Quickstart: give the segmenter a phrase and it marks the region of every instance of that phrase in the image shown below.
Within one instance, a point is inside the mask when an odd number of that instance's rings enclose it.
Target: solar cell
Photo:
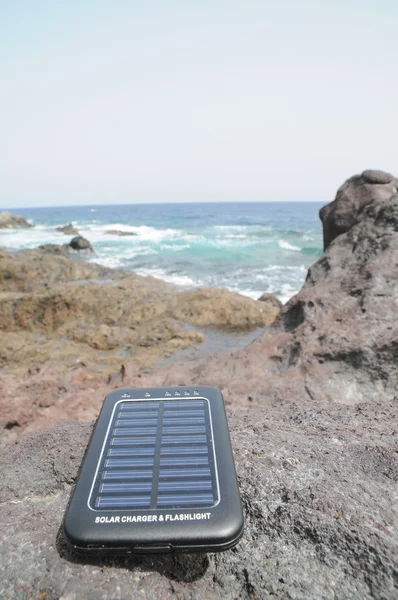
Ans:
[[[90,499],[90,507],[99,510],[128,510],[165,508],[210,507],[218,503],[218,491],[209,402],[205,399],[145,401],[123,401],[116,404],[100,458]]]

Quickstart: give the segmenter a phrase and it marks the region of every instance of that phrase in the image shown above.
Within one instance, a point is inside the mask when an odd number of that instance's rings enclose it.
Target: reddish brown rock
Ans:
[[[168,359],[178,352],[200,345],[206,335],[206,327],[222,330],[238,332],[263,327],[273,319],[276,313],[260,303],[231,292],[213,289],[182,292],[159,280],[109,269],[45,252],[34,250],[10,254],[0,251],[0,281],[2,285],[0,296],[0,385],[4,391],[0,396],[0,436],[5,444],[26,428],[33,429],[70,418],[91,419],[96,416],[101,400],[110,387],[121,383],[117,376],[122,365],[127,365],[127,377],[149,369],[162,359]],[[6,425],[15,421],[19,424],[11,430]],[[205,354],[213,351],[209,344]],[[39,372],[32,374],[39,365]]]

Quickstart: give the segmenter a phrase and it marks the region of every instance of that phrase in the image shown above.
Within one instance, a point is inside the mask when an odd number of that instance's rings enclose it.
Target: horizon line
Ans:
[[[47,205],[39,205],[11,207],[0,207],[0,212],[11,212],[26,209],[65,208],[88,207],[115,206],[152,206],[175,205],[191,205],[240,204],[272,204],[299,203],[322,203],[326,204],[330,202],[322,200],[234,200],[230,201],[226,200],[220,200],[218,201],[211,201],[173,202],[168,201],[164,202],[124,202],[116,204],[112,203],[84,204],[69,204]]]

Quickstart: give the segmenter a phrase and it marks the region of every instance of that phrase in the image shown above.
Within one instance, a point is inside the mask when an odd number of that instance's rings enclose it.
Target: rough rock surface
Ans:
[[[71,247],[67,244],[55,244],[50,243],[41,245],[37,248],[40,252],[44,252],[56,255],[64,256],[65,257],[69,257],[71,251]]]
[[[312,600],[394,600],[398,594],[398,461],[397,434],[398,402],[382,400],[349,407],[333,404],[326,406],[287,404],[269,410],[257,409],[245,414],[238,412],[228,417],[246,521],[244,537],[235,549],[221,554],[142,557],[110,559],[92,558],[86,560],[71,556],[60,532],[62,517],[91,429],[89,425],[67,424],[48,431],[23,435],[15,446],[9,446],[0,458],[0,597],[4,600],[41,599],[78,600],[147,598],[151,600],[170,598],[199,599],[265,598]]]
[[[69,245],[73,250],[94,252],[94,250],[90,242],[85,238],[79,235],[72,238],[72,239],[69,244]]]
[[[77,230],[71,223],[64,226],[57,227],[56,230],[57,231],[65,234],[66,235],[71,235],[78,236],[79,234],[78,230]]]
[[[375,201],[389,200],[398,190],[398,179],[391,174],[375,170],[366,170],[360,175],[353,176],[349,179],[339,188],[335,200],[320,210],[320,217],[323,223],[324,248],[326,249],[333,240],[339,235],[346,232],[362,218],[362,212],[365,206]]]
[[[175,297],[175,307],[172,313],[176,318],[201,327],[212,327],[217,326],[224,329],[237,330],[248,330],[263,325],[267,325],[273,322],[279,313],[279,308],[274,304],[260,305],[255,301],[239,294],[233,293],[224,289],[208,288],[202,288],[184,292]]]
[[[2,212],[0,215],[0,229],[9,228],[29,228],[34,226],[29,223],[22,217],[18,215],[13,215],[8,212]]]
[[[279,312],[282,307],[282,303],[278,298],[273,295],[269,293],[263,293],[258,299],[258,301],[265,302],[263,303],[269,304],[277,309],[279,315]]]
[[[398,217],[398,194],[387,200],[374,202],[365,208],[360,222],[334,240],[323,255],[309,270],[306,282],[301,291],[284,306],[274,325],[245,349],[228,354],[219,354],[208,360],[197,361],[187,365],[177,364],[167,370],[160,370],[142,378],[141,383],[156,385],[168,385],[187,382],[216,385],[222,389],[228,402],[245,407],[256,405],[267,406],[296,400],[299,404],[336,402],[346,404],[377,400],[382,397],[389,401],[398,394],[398,372],[396,367],[398,355]],[[137,381],[133,377],[129,383],[136,385]]]
[[[253,300],[225,290],[199,290],[183,292],[161,281],[99,266],[37,250],[9,253],[0,250],[0,366],[0,386],[4,392],[0,396],[0,443],[9,442],[26,427],[33,428],[67,419],[91,419],[96,416],[103,392],[122,383],[120,373],[122,368],[126,379],[179,352],[202,343],[208,330],[242,332],[263,327],[274,320],[277,311]],[[102,389],[87,401],[87,389]],[[213,351],[209,346],[206,355]]]

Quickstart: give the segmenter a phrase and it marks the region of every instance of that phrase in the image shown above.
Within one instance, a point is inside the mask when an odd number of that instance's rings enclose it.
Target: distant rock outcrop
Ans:
[[[39,251],[56,255],[61,255],[66,257],[69,256],[70,250],[70,246],[67,244],[54,244],[48,243],[50,244],[44,244],[39,246],[38,249]]]
[[[136,236],[137,234],[133,232],[129,232],[117,230],[109,230],[105,232],[110,235],[113,235],[121,237],[132,236]]]
[[[398,191],[398,179],[391,174],[376,170],[366,170],[360,175],[353,176],[349,179],[339,188],[335,200],[320,210],[320,218],[323,224],[324,250],[339,235],[347,231],[360,220],[364,207],[371,203],[377,201],[388,200]]]
[[[68,257],[72,251],[87,253],[94,253],[94,250],[91,244],[88,240],[81,236],[76,236],[67,244],[44,244],[38,247],[38,250],[49,254],[60,255]]]
[[[17,215],[13,215],[8,212],[2,212],[0,215],[0,229],[17,228],[30,228],[34,226],[29,223],[26,219],[21,216]]]
[[[79,234],[78,230],[71,224],[66,224],[68,225],[58,227],[57,226],[56,231],[63,233],[66,235],[71,235],[78,236]]]

